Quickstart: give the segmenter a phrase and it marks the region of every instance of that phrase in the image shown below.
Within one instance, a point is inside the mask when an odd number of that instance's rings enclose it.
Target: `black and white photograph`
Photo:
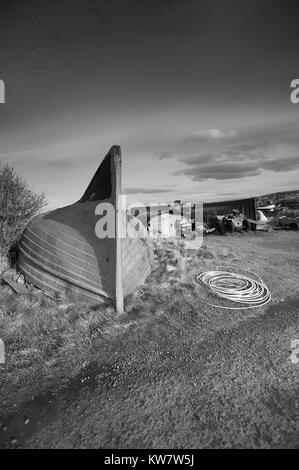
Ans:
[[[201,468],[200,451],[299,449],[299,4],[293,0],[1,0],[0,5],[0,450],[97,449],[97,464],[130,468],[154,465]]]

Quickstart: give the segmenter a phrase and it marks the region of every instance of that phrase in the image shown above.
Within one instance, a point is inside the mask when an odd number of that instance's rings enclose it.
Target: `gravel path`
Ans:
[[[291,341],[299,339],[298,318],[299,299],[270,306],[261,316],[248,318],[228,329],[221,329],[198,342],[182,334],[180,341],[173,341],[173,335],[162,347],[148,346],[137,352],[130,346],[129,335],[126,341],[128,346],[125,352],[122,344],[110,351],[111,360],[103,364],[94,363],[90,365],[63,390],[36,397],[13,415],[6,418],[0,440],[1,447],[57,448],[110,448],[149,448],[264,447],[298,447],[298,413],[299,365],[291,362]]]

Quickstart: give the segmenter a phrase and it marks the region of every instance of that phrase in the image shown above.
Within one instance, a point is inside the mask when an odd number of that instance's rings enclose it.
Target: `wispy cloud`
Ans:
[[[172,192],[172,189],[160,188],[143,188],[135,187],[131,187],[129,188],[125,188],[125,193],[128,194],[146,194],[165,193]]]
[[[155,153],[155,154],[159,160],[168,159],[166,158],[171,158],[173,157],[173,153],[169,151],[163,151],[159,152]]]
[[[8,162],[9,164],[16,165],[24,164],[29,165],[35,165],[39,164],[45,167],[56,168],[58,169],[71,167],[73,163],[70,157],[66,156],[57,156],[57,153],[62,153],[51,150],[44,148],[39,149],[33,149],[14,152],[4,153],[0,153],[0,162]]]
[[[238,132],[234,129],[226,130],[222,130],[214,128],[206,129],[205,130],[195,131],[189,135],[185,136],[183,139],[184,143],[196,143],[213,141],[234,139],[234,138],[238,137]]]

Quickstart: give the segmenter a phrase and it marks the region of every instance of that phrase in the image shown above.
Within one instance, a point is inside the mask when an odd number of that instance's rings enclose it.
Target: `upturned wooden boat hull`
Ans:
[[[125,216],[127,224],[134,230],[135,221],[132,216],[124,214],[119,216],[118,197],[121,192],[121,158],[120,147],[114,145],[106,156],[81,199],[73,204],[35,217],[27,226],[22,236],[19,246],[19,268],[28,282],[33,284],[52,296],[69,295],[75,294],[92,300],[113,302],[120,312],[123,308],[123,298],[133,292],[139,284],[145,280],[151,270],[152,255],[147,238],[135,237],[120,238],[120,224]],[[110,202],[116,210],[115,231],[115,237],[99,238],[95,228],[101,216],[95,214],[99,202]]]

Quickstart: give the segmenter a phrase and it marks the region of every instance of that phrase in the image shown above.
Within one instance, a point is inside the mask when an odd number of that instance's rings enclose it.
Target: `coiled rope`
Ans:
[[[209,288],[210,292],[222,298],[232,302],[236,302],[241,304],[244,306],[227,306],[212,304],[208,304],[212,306],[228,309],[244,309],[260,307],[268,303],[271,299],[271,294],[265,283],[263,281],[258,275],[242,268],[242,270],[250,274],[250,276],[238,274],[237,273],[228,271],[227,269],[235,269],[235,267],[222,267],[226,270],[219,270],[213,270],[200,273],[196,278],[197,282],[201,283]]]

